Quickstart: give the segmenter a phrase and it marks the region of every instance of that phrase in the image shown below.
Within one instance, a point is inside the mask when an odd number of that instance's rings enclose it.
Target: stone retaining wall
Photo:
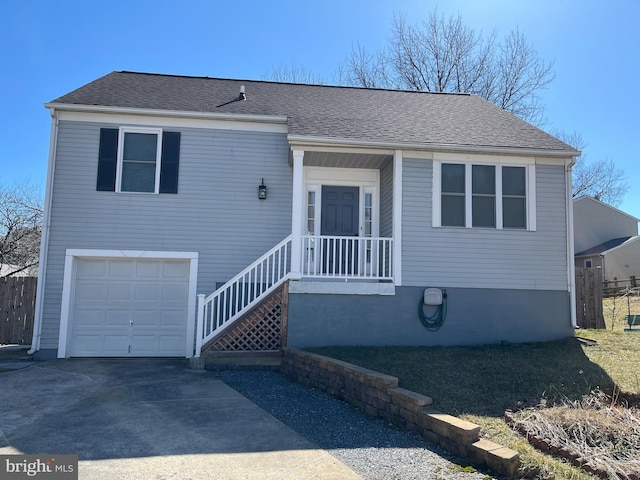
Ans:
[[[431,442],[476,464],[485,465],[502,475],[513,476],[518,468],[519,453],[480,437],[480,426],[437,411],[431,408],[432,398],[398,387],[398,378],[370,370],[345,362],[293,348],[285,347],[281,369],[284,374],[303,384],[318,388],[333,396],[345,401],[373,416],[380,417],[401,428],[417,433]]]

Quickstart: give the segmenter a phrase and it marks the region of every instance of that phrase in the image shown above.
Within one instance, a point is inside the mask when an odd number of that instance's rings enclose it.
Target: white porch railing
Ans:
[[[302,235],[302,275],[306,277],[323,278],[393,280],[392,256],[393,252],[393,239],[388,237],[354,237],[311,235]]]
[[[200,356],[202,346],[225,330],[237,319],[283,283],[288,278],[291,271],[291,257],[290,252],[292,236],[290,235],[210,295],[198,295],[198,306],[196,348],[195,357]]]

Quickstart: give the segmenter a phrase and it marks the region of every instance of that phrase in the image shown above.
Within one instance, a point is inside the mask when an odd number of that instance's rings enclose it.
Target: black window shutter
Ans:
[[[100,131],[99,156],[98,163],[97,186],[97,191],[115,191],[117,157],[118,139],[119,129],[102,128]]]
[[[178,187],[179,158],[180,148],[180,132],[170,132],[164,131],[162,138],[162,145],[160,181],[159,193],[177,193]]]

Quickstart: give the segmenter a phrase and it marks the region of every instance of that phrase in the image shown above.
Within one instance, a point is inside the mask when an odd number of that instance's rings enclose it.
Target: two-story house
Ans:
[[[573,334],[573,259],[571,173],[577,150],[475,95],[431,93],[120,72],[113,72],[46,104],[52,119],[45,220],[33,350],[43,357],[96,356],[198,356],[205,349],[278,349],[284,342],[292,346],[355,345],[451,345],[555,340]]]

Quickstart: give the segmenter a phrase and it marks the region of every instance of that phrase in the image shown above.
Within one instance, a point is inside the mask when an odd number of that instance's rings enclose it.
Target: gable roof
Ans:
[[[624,237],[610,240],[601,244],[581,252],[578,253],[574,256],[579,257],[597,255],[603,255],[621,246],[634,242],[640,238],[640,236],[632,236],[628,237]]]
[[[590,196],[584,195],[573,199],[574,203],[582,202],[586,201],[605,207],[616,213],[627,217],[632,220],[636,222],[640,222],[640,219],[637,218],[625,212],[605,203],[598,200]]]
[[[511,150],[516,154],[521,150],[534,150],[554,156],[569,157],[580,153],[554,137],[475,95],[463,94],[451,94],[315,85],[139,73],[122,71],[111,73],[50,102],[45,106],[55,108],[77,106],[108,107],[118,109],[138,109],[172,112],[185,112],[232,115],[254,115],[286,118],[290,139],[315,139],[338,140],[402,147],[444,147],[451,146]],[[241,86],[245,87],[246,101],[231,101],[238,98]]]

